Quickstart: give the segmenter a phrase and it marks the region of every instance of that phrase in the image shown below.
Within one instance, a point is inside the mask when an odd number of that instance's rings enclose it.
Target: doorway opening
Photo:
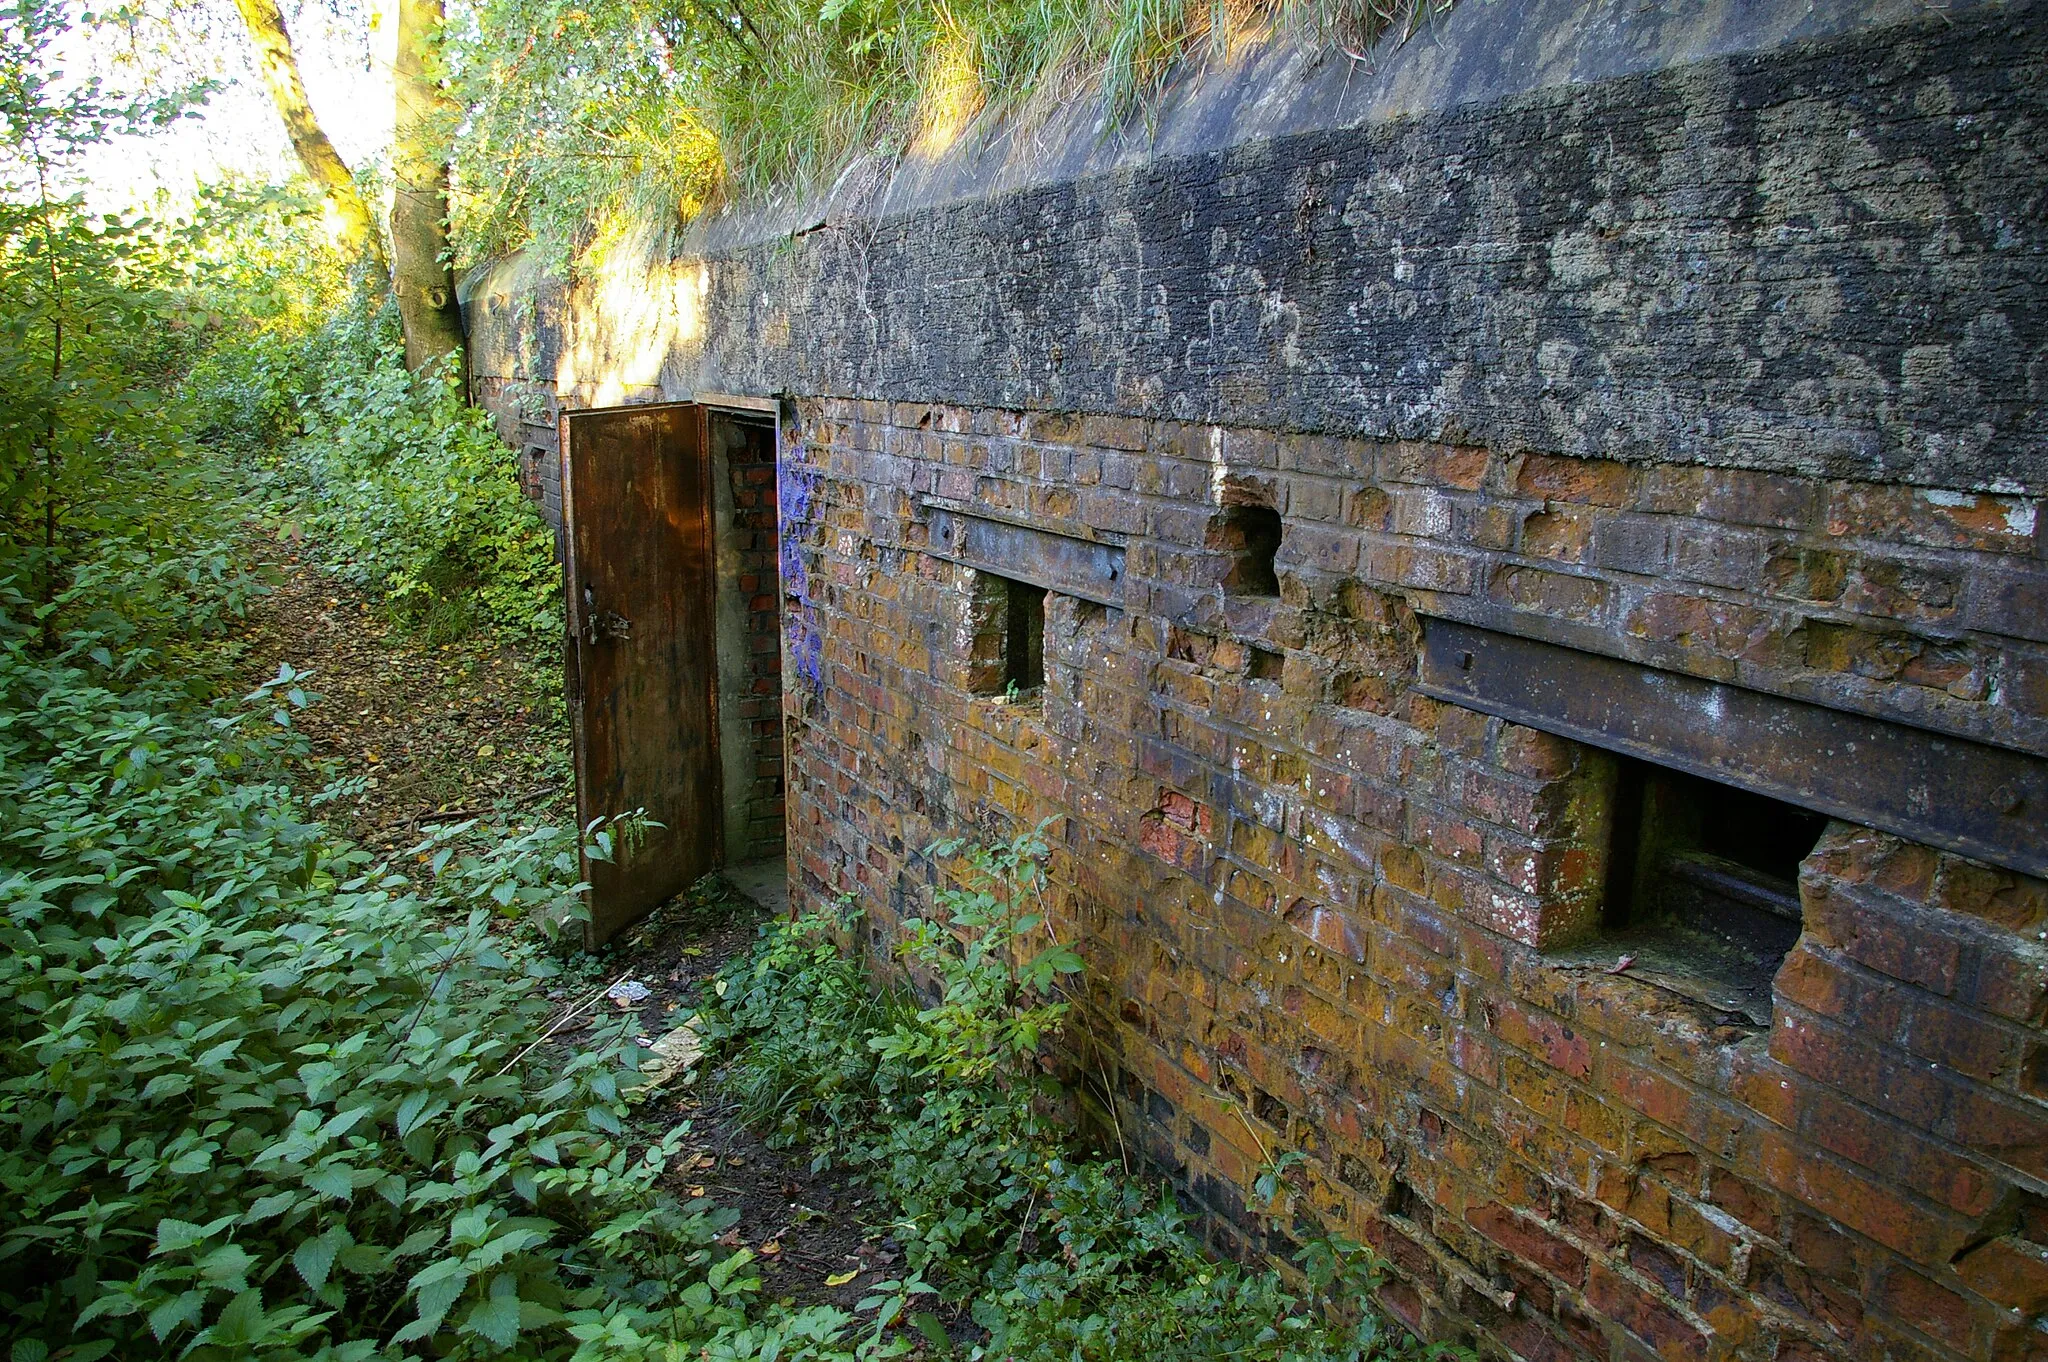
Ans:
[[[713,525],[717,667],[717,715],[722,789],[724,866],[735,867],[761,862],[781,863],[784,852],[784,795],[780,602],[776,484],[776,426],[771,415],[711,409],[709,416]]]
[[[668,403],[564,412],[561,427],[567,619],[566,679],[571,711],[580,824],[641,810],[651,822],[642,833],[618,839],[609,858],[584,858],[591,914],[585,937],[599,944],[713,870],[779,862],[784,847],[775,412],[735,398],[732,404]]]

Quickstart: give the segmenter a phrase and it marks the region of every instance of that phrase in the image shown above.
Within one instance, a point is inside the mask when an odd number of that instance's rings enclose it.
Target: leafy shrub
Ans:
[[[304,179],[273,186],[230,177],[200,188],[185,252],[184,325],[190,357],[181,387],[192,435],[211,447],[247,454],[262,454],[298,432],[301,405],[331,371],[365,369],[375,356],[377,338],[393,329],[388,300],[380,308],[365,291],[369,281],[350,281],[346,262],[322,226],[320,197]]]
[[[722,1082],[778,1143],[810,1142],[819,1161],[842,1161],[883,1194],[911,1267],[905,1299],[934,1284],[967,1303],[988,1338],[971,1355],[1022,1362],[1113,1362],[1139,1355],[1161,1359],[1249,1358],[1283,1362],[1347,1362],[1449,1354],[1386,1329],[1365,1303],[1380,1281],[1380,1264],[1359,1244],[1323,1235],[1309,1240],[1291,1274],[1212,1259],[1167,1190],[1126,1176],[1117,1165],[1072,1153],[1050,1115],[1039,1052],[1067,1016],[1058,981],[1080,970],[1079,957],[1051,939],[1037,906],[1047,848],[1036,832],[999,848],[945,843],[931,851],[954,860],[960,883],[936,892],[934,915],[906,922],[901,951],[915,984],[875,990],[838,943],[852,939],[855,919],[812,916],[770,926],[753,953],[721,974],[709,1032],[729,1056]],[[1284,1193],[1285,1160],[1266,1171],[1257,1190],[1270,1204]],[[944,1341],[933,1320],[924,1319],[935,1347]]]
[[[366,370],[336,370],[306,404],[307,432],[287,456],[295,482],[312,500],[311,530],[328,558],[344,576],[380,594],[430,642],[446,642],[484,626],[538,639],[559,631],[559,570],[553,562],[553,536],[519,486],[512,455],[494,431],[488,411],[464,406],[459,381],[446,370],[413,376],[388,354]]]
[[[622,1020],[570,1055],[537,1043],[568,977],[534,941],[489,929],[501,912],[559,912],[573,895],[574,832],[550,830],[463,853],[445,833],[408,876],[327,835],[276,776],[298,747],[290,716],[311,699],[288,670],[243,703],[196,704],[184,679],[154,670],[159,654],[137,629],[73,629],[55,655],[38,655],[12,588],[0,592],[0,1165],[0,1317],[15,1358],[186,1355],[195,1357],[552,1356],[623,1321],[670,1337],[677,1321],[708,1336],[735,1320],[749,1280],[710,1243],[729,1215],[676,1209],[650,1192],[671,1145],[633,1147],[618,1090],[636,1066]],[[80,619],[116,618],[105,600],[70,603]]]

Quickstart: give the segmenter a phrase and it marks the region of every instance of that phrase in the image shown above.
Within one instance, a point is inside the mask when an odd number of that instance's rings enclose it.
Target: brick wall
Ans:
[[[791,852],[802,900],[856,893],[883,939],[935,875],[917,848],[972,827],[998,834],[1052,817],[1057,923],[1091,963],[1081,1062],[1101,1065],[1128,1132],[1210,1217],[1223,1248],[1246,1249],[1243,1198],[1265,1150],[1310,1152],[1299,1215],[1373,1243],[1395,1266],[1384,1304],[1420,1331],[1527,1358],[2019,1358],[2040,1353],[2048,1276],[2048,1117],[2040,1029],[2048,993],[2048,885],[1837,822],[1802,868],[1805,932],[1778,975],[1767,1029],[1598,962],[1602,832],[1586,798],[1613,759],[1564,739],[1424,697],[1415,687],[1419,610],[2040,752],[2048,742],[2043,526],[2031,499],[1094,417],[829,400],[802,403],[781,468]],[[927,497],[1124,549],[1121,607],[1048,596],[1043,691],[1025,704],[977,693],[977,571],[932,551]],[[1276,596],[1245,588],[1229,506],[1271,507],[1282,519]]]
[[[561,408],[551,384],[492,377],[475,378],[473,400],[491,412],[499,435],[514,452],[520,485],[557,535],[557,557],[561,554],[562,509],[560,451],[557,421]]]
[[[725,443],[732,510],[730,524],[720,524],[719,591],[736,593],[744,610],[745,626],[734,642],[744,653],[729,673],[722,659],[720,676],[734,678],[733,694],[721,696],[720,709],[734,721],[727,731],[744,733],[748,748],[744,764],[727,763],[723,797],[728,810],[726,858],[730,865],[782,855],[784,847],[783,754],[781,707],[781,652],[777,550],[776,451],[772,428],[742,426],[743,435]]]

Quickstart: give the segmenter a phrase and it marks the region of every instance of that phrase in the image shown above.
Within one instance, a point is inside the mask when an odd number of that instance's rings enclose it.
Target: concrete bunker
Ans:
[[[786,848],[796,902],[858,901],[881,947],[931,886],[930,841],[1052,822],[1051,912],[1089,957],[1088,1038],[1111,1059],[1119,1121],[1229,1251],[1249,1251],[1244,1197],[1264,1152],[1305,1152],[1308,1212],[1374,1246],[1392,1265],[1382,1304],[1418,1331],[1517,1359],[2022,1357],[2048,1337],[2048,934],[2048,536],[2045,408],[2037,90],[2048,65],[2040,3],[1661,10],[1598,5],[1470,5],[1372,70],[1283,63],[1189,87],[1142,148],[1060,128],[1030,166],[974,144],[859,197],[732,215],[647,249],[632,276],[571,286],[510,261],[469,289],[481,390],[520,440],[519,403],[672,402],[709,390],[774,395]],[[608,298],[699,299],[655,364]],[[1742,968],[1659,958],[1654,929],[1706,923]],[[1011,645],[1036,619],[1042,684],[1028,704]]]

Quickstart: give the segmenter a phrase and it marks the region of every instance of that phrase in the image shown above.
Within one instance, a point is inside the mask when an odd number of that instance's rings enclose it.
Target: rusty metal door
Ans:
[[[561,444],[567,611],[566,681],[572,721],[578,816],[581,821],[642,809],[658,823],[637,846],[617,846],[612,862],[584,860],[592,918],[585,932],[591,945],[604,941],[718,865],[722,839],[715,687],[714,585],[706,409],[692,402],[576,411],[562,415]]]

